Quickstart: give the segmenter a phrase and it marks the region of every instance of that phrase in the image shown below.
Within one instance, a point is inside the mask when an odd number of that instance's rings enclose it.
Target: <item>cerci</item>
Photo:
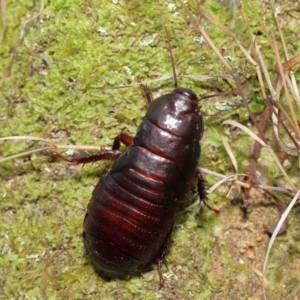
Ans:
[[[117,136],[113,144],[112,150],[103,150],[97,154],[82,158],[65,158],[59,154],[54,154],[63,159],[78,163],[107,159],[115,160],[110,169],[102,175],[92,194],[84,221],[83,239],[87,255],[90,257],[96,270],[104,277],[109,278],[117,277],[123,278],[146,271],[153,263],[157,263],[161,287],[164,282],[161,269],[173,228],[175,215],[178,209],[178,205],[183,201],[194,178],[198,177],[198,192],[202,201],[207,202],[203,177],[197,166],[198,159],[200,154],[200,141],[203,135],[203,118],[198,105],[199,99],[192,90],[185,88],[176,88],[172,93],[164,95],[153,100],[150,90],[146,90],[149,104],[146,114],[138,129],[135,138],[123,132]],[[128,146],[124,152],[119,151],[121,142]]]

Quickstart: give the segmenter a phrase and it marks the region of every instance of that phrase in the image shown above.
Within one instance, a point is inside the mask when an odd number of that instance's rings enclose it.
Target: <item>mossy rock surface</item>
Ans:
[[[155,97],[173,91],[172,69],[165,31],[166,26],[169,33],[180,85],[193,89],[200,96],[231,90],[229,75],[191,21],[191,14],[197,15],[197,1],[78,1],[45,1],[45,7],[40,16],[26,26],[23,39],[16,48],[11,70],[8,75],[9,56],[19,37],[22,24],[41,8],[39,1],[3,1],[0,55],[0,125],[1,137],[28,135],[57,140],[60,144],[87,145],[110,147],[115,136],[122,130],[134,135],[146,109],[146,100],[137,80],[138,76],[147,81]],[[176,218],[172,244],[167,257],[169,272],[165,267],[166,285],[160,290],[156,269],[126,280],[112,280],[108,282],[97,276],[84,253],[82,238],[82,225],[86,207],[99,177],[109,167],[110,161],[80,167],[57,160],[48,153],[37,154],[0,163],[0,228],[0,299],[262,299],[262,287],[260,274],[269,237],[264,232],[264,225],[274,223],[277,217],[277,209],[266,197],[254,190],[250,200],[252,211],[246,219],[232,200],[234,196],[226,185],[209,196],[211,205],[221,210],[219,217],[204,207],[180,215]],[[299,248],[299,206],[291,213],[289,231],[277,240],[271,255],[268,270],[269,287],[267,293],[271,299],[297,299],[300,293],[299,269],[300,263]],[[201,104],[206,126],[202,146],[201,166],[216,172],[232,174],[233,169],[219,137],[218,129],[222,121],[232,118],[248,125],[249,117],[238,96],[219,100],[204,99]],[[234,42],[208,21],[201,22],[231,65],[249,78],[247,86],[251,106],[256,115],[264,108],[253,65],[245,64],[245,57]],[[252,31],[256,32],[273,80],[277,74],[273,69],[275,58],[270,42],[269,32],[276,29],[270,6],[266,1],[259,5],[242,3]],[[237,9],[228,2],[207,0],[203,7],[230,29],[247,49],[251,45],[246,27]],[[299,5],[290,1],[277,7],[282,21],[287,23],[282,28],[291,56],[299,53]],[[253,142],[239,132],[227,130],[242,171],[246,169],[243,164],[250,154]],[[42,146],[34,141],[0,141],[1,158]],[[184,208],[194,202],[196,189],[192,189]],[[267,176],[273,179],[279,177],[278,170],[272,167]],[[217,179],[207,175],[207,185],[212,186]],[[195,79],[195,75],[219,77]]]

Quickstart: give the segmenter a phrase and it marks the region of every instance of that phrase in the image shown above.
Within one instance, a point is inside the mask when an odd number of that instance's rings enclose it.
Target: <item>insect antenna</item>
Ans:
[[[170,38],[167,28],[165,27],[166,34],[167,38],[167,42],[172,65],[173,76],[175,88],[179,87],[178,86],[178,83],[177,78],[175,66],[174,59],[171,46],[170,42]]]

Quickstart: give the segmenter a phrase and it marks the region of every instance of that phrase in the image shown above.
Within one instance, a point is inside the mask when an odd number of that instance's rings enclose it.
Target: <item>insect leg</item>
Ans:
[[[162,288],[164,285],[165,281],[162,274],[162,265],[165,259],[166,258],[160,258],[162,259],[158,259],[157,264],[158,271],[159,277],[160,288]]]
[[[133,139],[134,138],[130,135],[126,133],[121,132],[114,140],[112,148],[112,150],[119,150],[120,148],[120,144],[123,143],[124,145],[128,146],[132,143]]]
[[[150,104],[153,100],[153,96],[151,91],[148,87],[148,86],[142,83],[140,78],[138,75],[137,79],[139,83],[141,88],[144,90],[147,100],[148,104]]]
[[[208,205],[208,200],[207,193],[205,187],[205,180],[200,169],[198,167],[196,170],[196,176],[198,180],[198,194],[200,198],[200,202],[203,202],[206,207],[218,214],[219,214],[219,210],[215,209]]]
[[[78,164],[83,163],[83,164],[91,162],[95,162],[97,161],[110,159],[111,160],[115,160],[120,156],[122,152],[118,149],[120,149],[120,143],[122,143],[128,146],[132,143],[133,139],[133,137],[128,134],[121,132],[114,140],[112,148],[112,150],[102,149],[99,153],[90,155],[80,156],[76,156],[69,158],[65,157],[59,153],[53,153],[52,155],[61,159],[68,162],[72,162]]]
[[[171,235],[173,230],[173,224],[167,235],[165,239],[157,253],[157,267],[159,276],[160,288],[162,288],[163,287],[165,282],[162,272],[162,266],[164,263],[167,267],[167,262],[165,258],[166,253],[171,239]]]

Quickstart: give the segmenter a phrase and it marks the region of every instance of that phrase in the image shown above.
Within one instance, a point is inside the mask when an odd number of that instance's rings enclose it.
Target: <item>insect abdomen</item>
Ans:
[[[200,150],[199,141],[202,135],[203,128],[202,119],[196,104],[186,95],[173,93],[159,98],[151,103],[134,139],[132,144],[126,150],[113,164],[109,172],[102,176],[94,190],[84,223],[84,239],[87,252],[92,259],[98,271],[109,277],[115,276],[120,277],[141,272],[154,262],[165,251],[172,229],[179,202],[183,200],[187,193],[187,189],[195,175],[196,168]]]

